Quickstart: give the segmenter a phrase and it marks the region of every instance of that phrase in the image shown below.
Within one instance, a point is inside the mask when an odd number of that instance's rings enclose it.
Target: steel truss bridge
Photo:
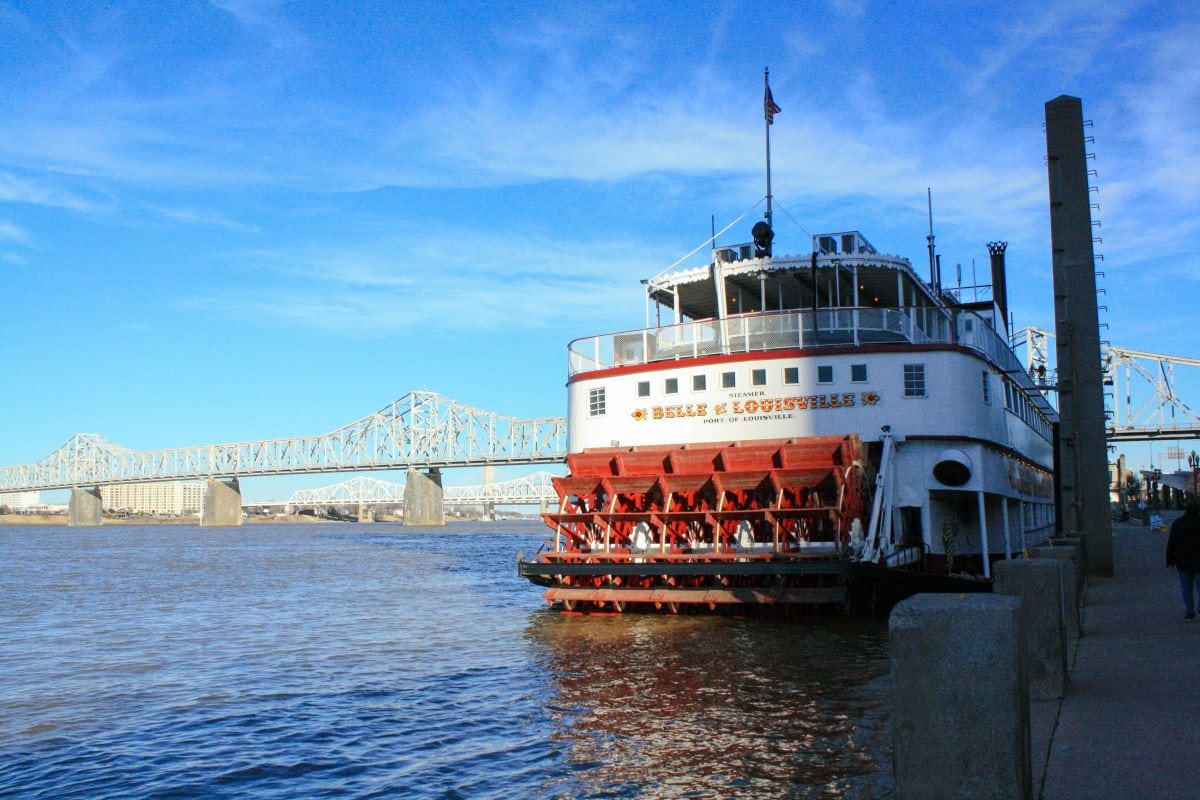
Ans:
[[[267,475],[503,465],[563,463],[566,456],[567,435],[565,418],[520,419],[474,408],[430,391],[412,391],[372,414],[323,435],[144,451],[126,449],[95,434],[76,434],[50,455],[31,465],[0,467],[0,492],[55,489],[171,480],[228,479]]]
[[[314,489],[297,490],[285,501],[246,503],[249,507],[268,506],[284,506],[288,508],[367,505],[404,505],[405,484],[387,481],[368,476],[357,476],[341,483]],[[488,484],[444,488],[443,504],[447,506],[492,505],[555,505],[558,499],[553,484],[553,475],[543,471],[515,479]]]
[[[1144,441],[1200,438],[1200,416],[1182,400],[1176,385],[1175,367],[1200,367],[1200,359],[1160,354],[1105,344],[1102,358],[1105,389],[1108,419],[1107,436],[1108,442],[1129,441]],[[1018,345],[1023,341],[1026,351],[1026,362],[1036,383],[1049,391],[1054,390],[1057,380],[1052,365],[1050,340],[1054,338],[1054,332],[1029,327],[1017,333],[1016,340]]]

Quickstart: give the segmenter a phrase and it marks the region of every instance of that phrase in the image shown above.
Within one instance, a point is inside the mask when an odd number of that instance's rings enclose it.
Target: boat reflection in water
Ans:
[[[569,768],[545,788],[553,796],[655,797],[891,797],[886,705],[888,673],[886,629],[878,620],[852,621],[830,616],[819,623],[757,617],[625,615],[602,618],[546,613],[534,614],[525,634],[533,661],[543,660],[548,677],[548,711],[554,726],[552,745]]]

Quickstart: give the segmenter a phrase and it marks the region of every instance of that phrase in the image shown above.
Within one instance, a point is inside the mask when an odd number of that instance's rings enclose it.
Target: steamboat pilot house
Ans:
[[[812,254],[772,258],[769,241],[714,249],[711,263],[647,280],[647,328],[582,338],[569,344],[569,475],[559,481],[560,508],[545,517],[555,531],[553,547],[538,560],[561,564],[576,560],[637,563],[718,559],[782,561],[817,555],[897,569],[990,576],[989,559],[1003,558],[1049,536],[1053,528],[1052,433],[1056,413],[1007,344],[1005,299],[971,304],[920,279],[906,258],[879,253],[857,230],[814,236]],[[579,582],[546,580],[548,599],[574,597],[602,606],[615,588],[644,587],[634,600],[661,598],[679,582],[638,584],[627,563],[624,580],[615,571],[604,576],[604,589],[578,592]],[[693,576],[687,579],[711,601],[721,586]],[[993,285],[1003,287],[1003,254],[998,277],[993,258]]]

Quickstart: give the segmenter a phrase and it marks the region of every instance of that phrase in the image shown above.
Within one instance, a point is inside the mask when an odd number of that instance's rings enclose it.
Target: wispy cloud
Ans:
[[[24,229],[9,221],[4,220],[0,220],[0,241],[5,241],[23,245],[27,245],[31,243],[30,236]]]
[[[108,198],[100,199],[85,196],[77,189],[66,189],[51,181],[25,178],[8,172],[0,172],[0,201],[58,207],[76,211],[91,212],[111,210],[111,202]]]
[[[173,208],[158,206],[150,206],[151,210],[170,220],[185,224],[215,227],[237,232],[256,233],[260,231],[259,227],[234,220],[215,210],[190,207]]]
[[[27,263],[25,258],[19,254],[8,252],[0,252],[0,261],[16,266],[23,266]]]
[[[630,256],[634,249],[628,242],[548,241],[532,248],[531,237],[494,236],[448,231],[436,236],[392,237],[331,249],[302,245],[293,250],[257,250],[231,256],[226,260],[244,270],[277,275],[278,280],[259,292],[224,291],[203,296],[191,302],[209,312],[290,327],[315,328],[352,336],[371,336],[398,330],[529,330],[583,321],[610,327],[612,308],[640,307],[636,278],[646,265]],[[429,239],[459,242],[451,253],[425,243]]]
[[[1144,149],[1144,165],[1149,174],[1146,184],[1180,202],[1195,203],[1200,197],[1200,130],[1197,126],[1197,111],[1200,107],[1200,65],[1195,56],[1194,42],[1200,41],[1200,24],[1154,36],[1148,44],[1151,73],[1148,81],[1127,85],[1122,93],[1129,112],[1128,119]]]
[[[210,0],[213,6],[232,15],[240,23],[250,30],[266,39],[272,46],[280,49],[300,47],[307,43],[307,39],[286,17],[281,10],[282,3],[277,0]]]

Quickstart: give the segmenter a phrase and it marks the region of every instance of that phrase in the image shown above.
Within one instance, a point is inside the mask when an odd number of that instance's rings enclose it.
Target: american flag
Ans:
[[[765,86],[764,107],[765,120],[768,125],[773,124],[774,115],[781,112],[781,108],[774,102],[769,85]]]

